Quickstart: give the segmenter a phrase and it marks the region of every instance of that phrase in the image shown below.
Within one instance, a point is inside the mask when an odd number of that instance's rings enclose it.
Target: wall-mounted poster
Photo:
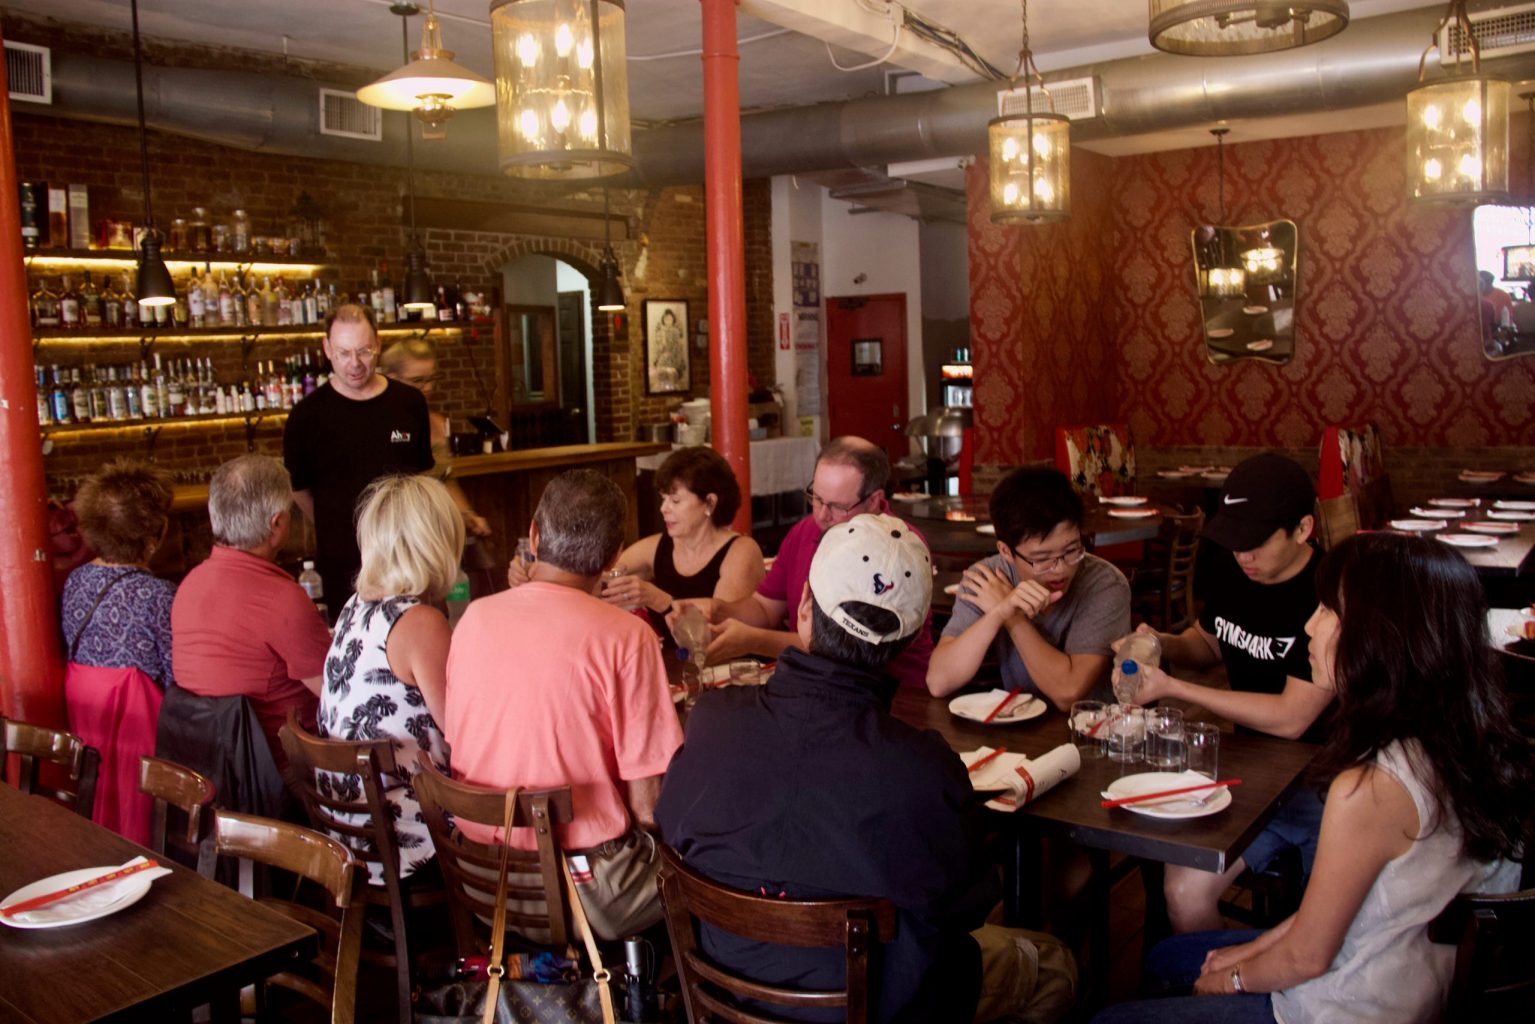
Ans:
[[[668,394],[688,392],[691,388],[690,357],[687,344],[688,313],[686,300],[646,300],[644,304],[645,330],[646,394]]]

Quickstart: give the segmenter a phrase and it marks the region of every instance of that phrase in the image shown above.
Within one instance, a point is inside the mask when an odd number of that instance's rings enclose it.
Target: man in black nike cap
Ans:
[[[1281,454],[1266,452],[1244,460],[1228,476],[1217,511],[1204,530],[1204,538],[1226,550],[1207,550],[1207,579],[1202,579],[1204,606],[1197,624],[1179,635],[1160,634],[1164,661],[1182,668],[1209,667],[1223,661],[1230,687],[1229,691],[1190,683],[1146,667],[1137,701],[1172,698],[1198,704],[1244,728],[1289,739],[1322,740],[1333,691],[1313,683],[1305,624],[1317,607],[1313,575],[1321,554],[1311,542],[1315,521],[1315,488],[1305,469]],[[1169,866],[1164,879],[1172,927],[1177,933],[1225,928],[1217,908],[1220,895],[1244,869],[1264,870],[1287,845],[1299,848],[1303,871],[1309,874],[1321,818],[1321,801],[1313,791],[1304,788],[1286,802],[1274,819],[1227,872],[1215,873]]]

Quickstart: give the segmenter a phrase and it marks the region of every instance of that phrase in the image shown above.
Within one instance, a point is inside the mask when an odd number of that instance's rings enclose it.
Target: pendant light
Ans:
[[[454,52],[443,48],[439,23],[435,15],[434,0],[429,0],[428,15],[423,27],[422,44],[405,65],[357,91],[358,101],[385,109],[412,111],[430,130],[430,137],[443,138],[446,121],[458,110],[489,106],[495,102],[495,88],[490,81],[453,61]],[[419,12],[418,4],[405,2],[392,4],[390,11],[405,18]]]
[[[406,258],[406,269],[401,307],[407,310],[422,311],[435,307],[435,292],[426,265],[426,255],[417,233],[414,176],[413,146],[415,127],[407,117],[406,128],[407,156],[407,200],[409,212],[409,233]],[[401,18],[402,30],[402,51],[408,54],[409,40],[409,18],[419,13],[419,6],[413,3],[395,3],[390,10]]]
[[[155,225],[152,209],[142,78],[142,59],[137,0],[131,0],[131,7],[138,122],[138,129],[144,203],[144,234],[140,244],[140,257],[137,269],[135,294],[139,303],[146,306],[169,306],[176,302],[175,286],[160,253],[161,240]]]
[[[1053,111],[1053,100],[1033,60],[1029,39],[1026,0],[1021,0],[1022,42],[1017,65],[1009,83],[1015,87],[1021,74],[1025,106],[1024,113],[1002,115],[988,122],[991,221],[998,224],[1037,223],[1067,219],[1070,214],[1069,119]],[[1033,89],[1036,84],[1052,107],[1051,113],[1033,110]]]
[[[620,280],[620,269],[611,242],[611,223],[609,217],[609,192],[605,187],[603,191],[604,207],[604,222],[605,242],[601,268],[602,274],[597,296],[597,310],[605,312],[621,312],[627,307]]]
[[[1242,56],[1283,50],[1317,43],[1342,31],[1350,20],[1347,0],[1308,0],[1304,4],[1289,0],[1149,0],[1149,39],[1154,48],[1176,54],[1198,56]]]
[[[1217,143],[1218,173],[1218,217],[1211,236],[1205,243],[1204,259],[1200,259],[1196,252],[1196,262],[1200,269],[1201,294],[1214,297],[1227,297],[1245,294],[1246,274],[1242,266],[1233,265],[1226,256],[1226,236],[1224,229],[1226,210],[1224,199],[1224,162],[1223,141],[1230,128],[1219,127],[1210,130]]]
[[[523,179],[564,181],[605,179],[621,175],[633,166],[624,34],[625,10],[623,0],[492,0],[491,15],[496,83],[500,167],[505,174]]]
[[[1502,202],[1508,195],[1508,128],[1509,82],[1480,73],[1480,48],[1466,12],[1465,0],[1451,0],[1435,34],[1419,58],[1419,86],[1407,94],[1406,154],[1409,198],[1424,203],[1467,205]],[[1447,41],[1453,33],[1459,36],[1454,68],[1446,79],[1421,85],[1428,53],[1437,48],[1442,34]],[[1468,47],[1471,55],[1471,74],[1460,74],[1461,55]]]

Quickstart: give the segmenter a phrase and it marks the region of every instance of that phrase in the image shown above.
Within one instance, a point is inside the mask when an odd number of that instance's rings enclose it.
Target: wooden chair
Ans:
[[[1199,542],[1205,519],[1203,510],[1195,510],[1192,514],[1165,515],[1157,538],[1148,543],[1144,569],[1136,571],[1132,586],[1135,608],[1160,631],[1177,633],[1193,624],[1196,618],[1193,585]]]
[[[414,784],[447,887],[449,908],[460,957],[484,954],[488,949],[502,850],[500,845],[477,842],[463,835],[448,819],[495,828],[503,825],[506,792],[475,786],[446,777],[421,753]],[[518,792],[514,826],[533,828],[537,849],[534,853],[513,849],[509,857],[506,924],[517,946],[547,946],[562,949],[569,944],[571,934],[561,871],[559,845],[554,825],[571,822],[573,815],[569,786],[547,790]]]
[[[345,846],[310,829],[280,821],[220,810],[216,813],[214,834],[217,852],[292,872],[325,888],[339,913],[339,918],[296,902],[261,896],[257,901],[315,929],[320,935],[320,951],[311,963],[270,976],[264,984],[285,988],[330,1009],[332,1024],[350,1024],[354,1021],[363,914],[362,903],[356,899],[358,888],[368,883]]]
[[[140,760],[138,788],[153,799],[150,846],[155,851],[191,865],[205,878],[213,878],[216,857],[212,841],[212,808],[216,793],[213,783],[199,773],[170,761],[144,755]],[[185,822],[185,828],[169,829],[168,822],[173,808]]]
[[[76,812],[88,819],[92,817],[100,759],[98,751],[73,734],[10,719],[0,719],[0,769],[4,768],[7,755],[16,755],[20,761],[16,786],[22,793],[42,795],[71,805]],[[42,783],[41,770],[43,764],[54,764],[67,771],[72,787],[57,787]]]
[[[716,1019],[739,1024],[760,1024],[777,1020],[742,1008],[739,999],[793,1008],[845,1008],[848,1024],[861,1024],[876,1017],[870,996],[871,978],[869,959],[871,946],[894,938],[896,913],[889,900],[785,900],[744,892],[720,885],[687,866],[675,851],[663,845],[659,880],[667,924],[690,1023]],[[801,947],[843,949],[846,961],[846,989],[828,991],[792,989],[758,982],[713,963],[699,951],[695,922],[703,922],[726,932],[762,942]]]
[[[289,781],[300,797],[313,828],[341,841],[365,870],[377,866],[385,884],[360,887],[359,894],[363,903],[388,909],[394,941],[393,956],[364,949],[363,958],[390,968],[396,972],[398,1008],[401,1024],[411,1024],[412,961],[407,936],[406,910],[446,903],[446,892],[440,884],[407,889],[400,880],[398,848],[390,806],[385,795],[385,775],[399,775],[393,745],[388,739],[356,742],[322,739],[305,730],[294,708],[278,734],[290,764]],[[355,776],[361,779],[361,792],[328,794],[317,785],[316,770]]]
[[[1514,1020],[1528,1013],[1535,990],[1535,888],[1508,894],[1461,894],[1428,927],[1431,941],[1457,944],[1455,968],[1444,1021],[1458,1022]],[[1531,868],[1526,865],[1524,885],[1530,885]]]
[[[1357,496],[1352,493],[1346,493],[1331,498],[1319,499],[1317,503],[1316,532],[1318,542],[1324,551],[1328,551],[1360,530],[1360,515]]]

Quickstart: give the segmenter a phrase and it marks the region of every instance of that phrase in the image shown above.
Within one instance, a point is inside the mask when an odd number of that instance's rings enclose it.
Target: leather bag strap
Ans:
[[[517,789],[506,792],[500,859],[492,927],[490,961],[487,970],[488,980],[482,1020],[482,1024],[494,1024],[500,985],[505,972],[504,953],[506,906],[510,852],[510,837],[517,804]]]
[[[583,941],[587,954],[592,966],[593,980],[597,983],[604,1024],[617,1024],[610,985],[611,973],[604,967],[598,947],[571,874],[568,861],[561,855],[561,865],[572,916]]]

